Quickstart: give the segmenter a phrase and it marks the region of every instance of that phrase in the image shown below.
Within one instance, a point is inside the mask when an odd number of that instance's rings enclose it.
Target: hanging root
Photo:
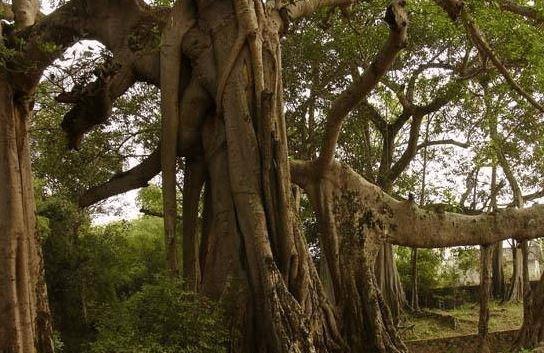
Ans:
[[[231,49],[224,69],[219,80],[216,98],[217,112],[221,112],[221,108],[222,100],[226,83],[239,56],[247,39],[249,44],[251,55],[255,85],[256,101],[260,106],[262,92],[264,89],[264,81],[262,51],[262,37],[259,28],[255,6],[252,0],[234,0],[234,6],[238,23],[238,34]],[[260,111],[259,106],[255,110]],[[265,17],[262,13],[260,18]],[[260,3],[256,6],[262,6]]]
[[[225,65],[225,68],[220,77],[218,84],[217,92],[216,97],[216,107],[218,116],[222,110],[222,100],[225,87],[226,83],[239,56],[242,50],[246,40],[247,34],[239,26],[238,34],[232,47],[230,51],[229,56]]]
[[[200,196],[204,184],[205,176],[205,162],[203,158],[199,157],[195,158],[186,158],[186,167],[183,189],[183,272],[184,283],[187,289],[191,291],[197,291],[200,282],[199,249],[198,224],[198,216]]]
[[[173,276],[179,272],[177,258],[175,227],[177,210],[176,205],[176,164],[178,131],[180,114],[178,101],[181,95],[182,59],[181,46],[184,35],[194,23],[194,16],[189,1],[178,1],[173,7],[167,24],[163,32],[161,52],[161,98],[162,124],[161,157],[163,184],[162,188],[163,192],[164,221],[168,268]]]

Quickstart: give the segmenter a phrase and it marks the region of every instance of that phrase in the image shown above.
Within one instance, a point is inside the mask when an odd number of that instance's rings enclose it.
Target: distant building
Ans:
[[[532,241],[529,244],[529,254],[528,258],[529,262],[529,276],[531,281],[539,280],[542,274],[542,270],[544,265],[544,258],[541,246],[538,242]],[[471,269],[461,276],[459,281],[461,286],[470,285],[478,285],[480,282],[480,271],[479,267],[474,269]],[[505,245],[503,254],[504,258],[504,265],[505,277],[508,282],[513,272],[513,263],[512,248],[506,245]],[[475,248],[475,252],[480,253]]]

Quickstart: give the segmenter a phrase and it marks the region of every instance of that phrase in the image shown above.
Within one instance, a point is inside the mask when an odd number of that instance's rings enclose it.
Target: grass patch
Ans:
[[[476,334],[479,316],[479,304],[466,304],[451,310],[441,312],[446,313],[454,317],[459,321],[455,328],[445,320],[432,317],[418,317],[407,314],[402,325],[401,334],[404,341],[443,338],[465,335]],[[490,305],[490,332],[518,329],[521,326],[523,318],[523,307],[521,303],[509,304],[501,304],[493,301]]]

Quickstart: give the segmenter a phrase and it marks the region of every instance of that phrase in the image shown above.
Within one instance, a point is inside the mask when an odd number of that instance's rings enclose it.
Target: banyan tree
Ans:
[[[407,5],[417,8],[418,1],[394,0],[382,9],[388,34],[371,61],[335,99],[326,113],[325,135],[315,160],[291,160],[282,93],[282,38],[289,35],[289,24],[335,6],[349,11],[352,0],[181,0],[170,6],[152,6],[141,0],[70,0],[47,15],[41,14],[37,0],[13,0],[12,4],[2,4],[2,52],[0,84],[0,353],[52,352],[52,330],[35,219],[27,127],[32,116],[33,99],[37,85],[48,66],[74,43],[86,39],[100,41],[112,54],[112,58],[96,68],[96,79],[56,97],[59,102],[72,105],[61,124],[71,149],[79,148],[86,133],[108,120],[115,100],[140,81],[160,87],[162,122],[160,147],[140,164],[81,195],[80,204],[84,208],[106,198],[146,185],[151,178],[162,172],[165,236],[169,270],[172,276],[182,275],[186,287],[212,299],[230,298],[231,351],[244,353],[369,352],[398,353],[408,351],[396,330],[394,319],[378,286],[374,269],[376,258],[384,243],[421,248],[494,244],[510,237],[520,241],[539,237],[544,226],[544,207],[516,208],[473,216],[421,209],[411,199],[399,201],[334,158],[344,121],[390,70],[407,44],[410,29]],[[513,91],[540,111],[543,107],[513,79],[460,0],[436,0],[436,7],[447,12],[452,25],[464,26],[478,52],[502,75]],[[292,185],[297,185],[306,193],[319,222],[321,250],[327,264],[334,295],[328,295],[319,276],[300,226]],[[542,287],[534,297],[534,312],[522,335],[535,343],[544,337]],[[182,214],[183,224],[177,224],[175,181],[178,158],[185,158]],[[538,21],[537,13],[521,11],[515,3],[503,2],[522,20]],[[176,226],[183,229],[183,263],[178,265]],[[418,119],[416,106],[408,118]]]

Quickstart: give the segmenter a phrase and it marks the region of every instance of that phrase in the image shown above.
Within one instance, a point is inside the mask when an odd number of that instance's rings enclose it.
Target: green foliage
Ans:
[[[54,352],[57,353],[63,353],[64,351],[64,342],[62,341],[60,333],[58,331],[54,331],[53,334],[53,342]]]
[[[418,249],[418,288],[421,293],[427,292],[433,288],[435,288],[442,284],[441,279],[439,275],[441,266],[443,265],[443,251],[432,249]],[[401,280],[405,288],[411,288],[412,281],[411,264],[411,249],[404,247],[396,247],[396,262],[398,271],[401,276]]]
[[[173,0],[154,0],[152,1],[153,5],[158,6],[169,6],[167,7],[173,6],[173,5],[175,1]]]
[[[478,269],[479,263],[479,258],[478,249],[471,247],[459,247],[451,250],[452,254],[457,266],[456,267],[464,274],[468,273],[471,270]]]
[[[149,187],[143,188],[138,192],[137,201],[140,207],[140,208],[157,212],[162,212],[163,207],[162,192],[161,188],[154,185],[150,185]]]
[[[122,169],[122,160],[118,150],[111,148],[116,140],[111,134],[100,130],[90,133],[87,138],[88,142],[81,151],[68,151],[65,136],[60,127],[60,122],[63,116],[68,110],[64,107],[55,104],[53,93],[50,86],[44,83],[38,88],[37,99],[38,109],[32,119],[31,132],[32,164],[34,175],[44,183],[44,193],[62,196],[73,200],[85,190],[99,183],[107,181],[112,174]]]
[[[479,253],[477,248],[473,247],[459,247],[450,249],[447,253],[445,249],[418,249],[418,286],[420,293],[424,293],[434,288],[459,286],[462,279],[470,273],[479,272]],[[411,288],[411,249],[404,247],[396,247],[395,253],[397,266],[403,285],[407,288]]]
[[[96,341],[89,345],[89,353],[130,353],[134,352],[145,353],[217,353],[226,352],[227,334],[223,311],[220,306],[194,294],[184,292],[179,282],[165,279],[161,279],[157,284],[145,285],[141,291],[130,297],[127,301],[111,306],[103,311],[97,326],[98,335]]]
[[[105,306],[113,305],[136,293],[147,283],[152,283],[164,273],[165,263],[162,220],[146,217],[129,222],[119,222],[100,227],[92,227],[87,216],[68,200],[57,197],[50,197],[38,202],[38,210],[43,240],[43,248],[49,297],[56,326],[60,331],[67,352],[78,352],[82,343],[93,339],[94,335],[93,327]]]

